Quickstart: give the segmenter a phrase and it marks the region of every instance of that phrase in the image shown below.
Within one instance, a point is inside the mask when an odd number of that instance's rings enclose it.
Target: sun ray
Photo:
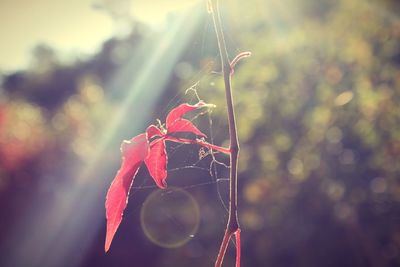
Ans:
[[[97,156],[81,170],[71,165],[71,175],[78,177],[78,183],[71,185],[67,191],[57,193],[54,203],[45,203],[40,199],[35,199],[29,206],[29,211],[10,232],[10,237],[13,250],[9,255],[7,266],[77,266],[85,254],[97,231],[105,222],[103,205],[99,208],[98,202],[104,203],[105,191],[113,177],[109,175],[115,171],[108,163],[106,157],[109,149],[118,150],[117,146],[110,146],[122,140],[115,141],[122,135],[129,138],[132,133],[143,131],[142,127],[154,108],[167,83],[173,68],[201,20],[203,13],[198,11],[202,8],[197,6],[195,10],[191,10],[175,19],[165,33],[144,41],[139,49],[132,54],[128,63],[118,71],[109,86],[111,90],[125,90],[126,94],[116,114],[110,114],[109,123],[103,127],[101,140],[97,147]],[[140,64],[140,68],[136,68],[136,76],[134,66]]]

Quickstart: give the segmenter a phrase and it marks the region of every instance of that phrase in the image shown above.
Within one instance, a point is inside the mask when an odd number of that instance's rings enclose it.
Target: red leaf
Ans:
[[[176,142],[178,143],[189,144],[195,144],[215,150],[225,154],[230,155],[231,153],[230,149],[226,148],[211,144],[205,141],[201,140],[194,140],[182,138],[179,138],[171,136],[167,136],[166,135],[165,140]]]
[[[167,176],[166,165],[167,167],[167,154],[166,156],[164,138],[157,140],[150,144],[150,150],[148,155],[145,160],[145,163],[148,169],[150,174],[158,186],[163,189],[166,188],[165,180]]]
[[[154,137],[156,136],[160,136],[160,137],[164,135],[160,129],[154,125],[150,125],[146,130],[147,138],[149,140]]]
[[[208,105],[203,102],[198,102],[197,104],[193,105],[186,104],[182,104],[170,111],[170,112],[167,116],[166,120],[166,124],[167,130],[171,127],[174,122],[179,119],[184,115],[189,112],[198,108]]]
[[[129,141],[124,141],[121,146],[122,156],[122,164],[108,191],[105,204],[106,210],[107,228],[105,246],[106,253],[109,249],[113,238],[122,220],[123,212],[127,205],[129,192],[134,178],[141,164],[148,154],[148,145],[146,137],[144,133],[133,138]]]
[[[201,136],[208,137],[198,129],[191,121],[184,119],[181,118],[176,120],[169,126],[168,131],[169,133],[174,132],[190,132]]]

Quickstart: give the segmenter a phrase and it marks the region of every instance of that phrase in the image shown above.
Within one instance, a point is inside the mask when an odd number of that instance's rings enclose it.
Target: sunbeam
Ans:
[[[104,125],[101,140],[97,146],[97,156],[82,170],[71,168],[71,175],[79,178],[77,183],[72,185],[65,191],[59,192],[53,203],[44,203],[43,199],[35,199],[29,206],[29,210],[9,234],[9,251],[5,266],[77,266],[84,256],[95,234],[104,223],[104,209],[100,209],[97,201],[104,201],[105,191],[112,178],[107,174],[115,172],[114,166],[108,165],[104,156],[109,149],[118,150],[118,147],[109,145],[117,143],[115,139],[122,135],[128,139],[132,133],[143,131],[142,127],[151,112],[164,89],[173,68],[202,18],[201,8],[197,6],[193,9],[175,19],[165,33],[143,41],[138,51],[131,55],[129,62],[116,73],[115,77],[109,86],[111,90],[123,90],[127,93],[117,112],[110,115],[108,124]]]

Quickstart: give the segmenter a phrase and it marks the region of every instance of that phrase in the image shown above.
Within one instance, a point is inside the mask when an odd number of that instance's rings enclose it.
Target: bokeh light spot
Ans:
[[[328,196],[334,201],[336,201],[340,200],[343,196],[345,192],[345,189],[343,185],[339,183],[331,182],[333,183],[330,183],[327,189]]]
[[[278,156],[274,148],[268,145],[264,145],[259,147],[259,155],[263,163],[263,167],[264,165],[267,170],[275,170],[279,165],[279,161]]]
[[[290,160],[287,166],[289,172],[293,175],[298,176],[302,174],[304,169],[304,167],[302,161],[296,158],[294,158]]]
[[[256,210],[250,209],[252,210],[246,210],[244,211],[242,216],[241,217],[241,221],[244,227],[248,229],[256,230],[260,230],[264,225],[264,220]]]
[[[337,106],[342,106],[348,103],[352,100],[354,96],[353,92],[350,91],[346,91],[340,94],[335,98],[334,103]]]
[[[83,100],[84,99],[90,103],[96,103],[102,100],[104,96],[104,94],[103,90],[100,86],[93,84],[86,86],[81,89],[81,95],[83,96]]]
[[[263,200],[267,195],[268,190],[269,186],[268,181],[265,179],[258,179],[253,182],[247,184],[244,190],[244,197],[247,202],[256,204]]]
[[[279,151],[280,151],[284,152],[289,150],[292,144],[292,141],[289,135],[284,132],[282,132],[274,136],[274,142]]]

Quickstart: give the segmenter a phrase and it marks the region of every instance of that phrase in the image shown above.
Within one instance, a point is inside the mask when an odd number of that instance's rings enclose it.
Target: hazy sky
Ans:
[[[25,67],[30,61],[30,52],[36,43],[45,43],[65,54],[78,52],[83,54],[94,53],[101,43],[116,31],[115,24],[109,15],[92,7],[99,2],[109,2],[113,3],[117,1],[106,0],[4,0],[0,0],[0,70],[7,71]],[[198,1],[194,0],[119,0],[125,2],[128,13],[154,26],[159,25],[163,22],[167,13],[172,12],[180,12]]]

